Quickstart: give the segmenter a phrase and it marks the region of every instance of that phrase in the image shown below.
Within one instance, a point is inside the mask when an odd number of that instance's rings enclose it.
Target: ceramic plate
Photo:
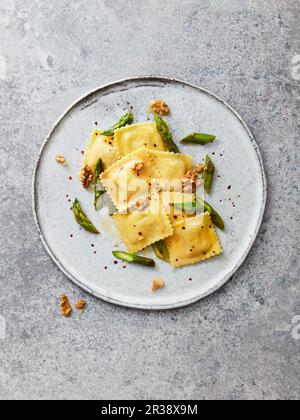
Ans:
[[[130,307],[149,309],[166,309],[184,306],[203,298],[220,288],[235,272],[244,261],[256,237],[261,224],[266,200],[266,182],[260,153],[251,133],[239,115],[221,99],[206,90],[181,81],[155,77],[144,77],[116,82],[102,87],[88,94],[70,107],[57,123],[47,138],[40,153],[34,177],[33,198],[34,214],[41,238],[52,259],[70,279],[92,294],[109,302]],[[201,162],[207,153],[213,157],[217,171],[217,175],[211,196],[207,199],[222,216],[226,224],[225,232],[216,229],[225,253],[202,264],[175,269],[158,259],[156,269],[114,262],[112,254],[117,237],[112,221],[105,207],[97,214],[93,208],[93,194],[84,190],[78,179],[78,171],[81,164],[82,152],[97,121],[99,129],[110,127],[126,111],[132,106],[136,121],[144,121],[147,116],[147,106],[154,98],[163,98],[171,108],[170,125],[177,141],[190,132],[199,131],[217,134],[218,140],[206,146],[193,145],[187,146],[180,145],[181,152],[193,155],[194,162]],[[76,224],[70,208],[75,196],[79,199],[88,216],[101,231],[101,235],[93,235],[83,230]],[[166,282],[166,287],[155,293],[151,292],[152,281],[157,275]],[[64,167],[55,162],[56,154],[64,154],[68,164]],[[146,251],[144,255],[151,256],[153,251]]]

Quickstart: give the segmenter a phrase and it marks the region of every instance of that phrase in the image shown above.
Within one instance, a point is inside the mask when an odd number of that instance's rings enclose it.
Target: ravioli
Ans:
[[[148,150],[146,148],[142,148],[122,158],[104,172],[101,176],[101,180],[117,209],[122,212],[136,205],[141,204],[148,199],[149,191],[149,186],[153,177],[153,162]],[[134,169],[141,165],[142,169],[138,171]]]
[[[153,158],[154,163],[155,167],[155,172],[156,178],[167,181],[167,182],[171,183],[171,187],[176,190],[181,189],[181,179],[186,173],[192,169],[192,159],[189,155],[177,154],[171,152],[161,151],[152,151],[151,149],[150,153]]]
[[[150,121],[126,126],[115,131],[115,140],[116,146],[120,158],[142,147],[145,147],[149,149],[158,150],[164,151],[166,148],[160,134],[159,133],[156,126],[156,123]]]
[[[146,212],[141,213],[135,212],[134,213],[122,214],[115,214],[113,217],[115,224],[121,239],[131,253],[136,253],[153,244],[172,235],[173,233],[173,229],[167,215],[165,214],[154,214]]]
[[[90,141],[84,153],[82,168],[86,165],[94,172],[98,161],[101,157],[104,168],[105,170],[118,160],[117,154],[117,150],[114,143],[114,139],[110,137],[102,136],[99,130],[95,129],[90,139]]]
[[[170,261],[173,267],[178,267],[192,264],[209,259],[222,253],[222,249],[217,236],[209,213],[207,212],[194,217],[188,218],[177,223],[173,224],[174,234],[172,237],[166,239],[166,243],[170,254]]]
[[[190,215],[182,210],[175,207],[175,204],[186,203],[191,203],[194,199],[194,195],[190,193],[177,192],[173,191],[169,192],[164,191],[160,193],[160,198],[162,205],[163,210],[169,217],[172,225],[178,222],[194,216],[195,215]]]

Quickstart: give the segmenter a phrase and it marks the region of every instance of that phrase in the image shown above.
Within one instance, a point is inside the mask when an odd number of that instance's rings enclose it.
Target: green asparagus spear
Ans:
[[[128,263],[134,263],[151,267],[154,267],[155,265],[155,261],[152,259],[136,255],[137,254],[132,254],[121,251],[115,251],[111,253],[116,257],[116,258]]]
[[[98,234],[100,233],[88,218],[84,212],[83,211],[79,202],[77,198],[74,201],[72,209],[73,211],[74,216],[78,224],[86,230],[94,234]]]
[[[222,230],[226,229],[225,228],[225,224],[223,220],[219,214],[215,211],[213,207],[201,198],[197,198],[197,202],[183,203],[176,203],[174,207],[180,210],[184,209],[183,210],[188,213],[195,213],[203,209],[206,213],[206,211],[210,213],[213,223]]]
[[[113,125],[110,129],[105,131],[101,133],[104,136],[113,136],[115,131],[118,129],[127,125],[131,125],[133,123],[134,117],[132,113],[127,113],[123,115],[117,123]]]
[[[156,256],[160,259],[164,261],[169,262],[170,261],[169,252],[166,244],[164,240],[162,240],[152,245],[152,247],[154,251]]]
[[[216,139],[216,136],[208,134],[202,133],[192,133],[181,140],[181,143],[188,143],[204,145],[211,142]]]
[[[96,166],[96,168],[94,176],[94,194],[95,192],[94,204],[95,210],[98,211],[101,209],[102,205],[103,202],[102,197],[105,192],[101,184],[100,177],[104,170],[103,166],[102,159],[100,158]]]
[[[157,128],[163,139],[165,145],[168,149],[170,152],[179,153],[180,153],[178,146],[177,146],[173,140],[173,137],[166,122],[158,114],[154,114],[154,119],[156,123]]]
[[[210,157],[207,155],[206,157],[205,166],[204,170],[202,174],[202,178],[204,182],[204,187],[207,194],[210,194],[211,192],[212,185],[214,176],[215,168],[213,163]]]

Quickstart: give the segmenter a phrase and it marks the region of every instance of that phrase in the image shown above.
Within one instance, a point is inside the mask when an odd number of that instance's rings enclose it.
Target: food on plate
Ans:
[[[153,280],[152,285],[152,291],[155,292],[159,290],[164,288],[165,287],[165,283],[161,278],[157,277],[157,278]]]
[[[56,161],[57,163],[62,165],[65,166],[67,162],[66,161],[65,157],[61,154],[57,154],[55,160],[56,158]]]
[[[207,194],[210,194],[211,192],[215,170],[215,169],[214,165],[210,157],[207,155],[206,157],[204,170],[203,170],[202,174],[202,178],[204,182],[204,187]]]
[[[216,136],[210,134],[202,133],[193,133],[191,134],[190,134],[181,140],[181,143],[187,143],[196,144],[205,145],[208,143],[213,142],[216,138]]]
[[[200,215],[178,222],[173,225],[174,231],[173,235],[165,240],[169,251],[171,265],[174,267],[178,267],[192,264],[209,259],[218,255],[222,252],[222,250],[209,213],[205,212]]]
[[[101,174],[100,178],[110,197],[113,203],[120,212],[124,211],[139,202],[144,202],[148,196],[148,189],[152,179],[156,177],[157,173],[154,164],[153,159],[150,154],[150,150],[145,148],[141,148],[122,158]],[[136,192],[139,187],[138,193]]]
[[[158,130],[161,135],[167,149],[171,152],[175,153],[179,153],[179,149],[175,142],[174,142],[172,134],[165,120],[158,115],[156,114],[153,116]]]
[[[124,214],[115,214],[113,217],[118,232],[122,241],[130,252],[136,253],[157,242],[172,235],[173,233],[173,229],[167,214],[157,213],[159,214],[148,212],[148,208],[141,212],[136,212]]]
[[[149,122],[140,123],[126,126],[115,131],[115,145],[116,145],[119,157],[123,157],[140,148],[144,147],[155,150],[159,150],[163,151],[167,150],[163,141],[157,129],[155,122],[151,121],[147,121]]]
[[[82,300],[77,301],[75,305],[76,309],[78,310],[80,315],[83,313],[85,308],[87,304],[87,302],[81,299]]]
[[[100,233],[83,211],[79,202],[77,198],[74,201],[73,206],[72,208],[75,219],[80,226],[91,233],[95,234],[99,234]]]
[[[195,201],[187,202],[183,203],[185,202],[176,203],[175,206],[178,210],[183,210],[186,214],[190,214],[192,215],[197,213],[195,212],[204,211],[210,213],[213,222],[216,226],[222,230],[226,229],[225,228],[225,224],[222,218],[211,205],[198,196]]]
[[[67,298],[66,294],[62,294],[60,298],[60,305],[61,313],[64,317],[68,317],[70,316],[72,312],[72,308],[69,301],[68,296]]]
[[[151,157],[153,161],[155,168],[154,174],[156,178],[167,180],[170,182],[171,187],[177,188],[178,183],[174,182],[180,180],[188,171],[192,169],[192,159],[190,156],[181,154],[176,154],[172,152],[150,151]],[[181,183],[178,184],[181,185]]]
[[[155,266],[155,261],[152,259],[134,254],[126,253],[128,252],[118,251],[111,252],[116,258],[128,263],[133,263],[146,266],[153,267]]]
[[[226,226],[220,215],[203,198],[204,193],[210,194],[214,181],[215,165],[208,154],[205,158],[205,163],[193,163],[192,157],[179,151],[168,124],[161,115],[169,115],[169,108],[162,100],[155,100],[151,105],[155,120],[133,123],[133,114],[127,113],[107,131],[95,130],[84,153],[80,176],[83,185],[87,190],[91,183],[94,188],[94,207],[98,212],[103,206],[103,197],[106,192],[114,207],[114,211],[109,211],[120,239],[129,252],[119,251],[111,252],[115,257],[125,262],[154,267],[155,260],[136,254],[151,247],[156,257],[176,268],[204,261],[223,253],[214,225],[223,230]],[[83,211],[77,198],[72,207],[76,221],[86,230],[95,234],[100,233]],[[213,141],[216,137],[210,134],[194,133],[182,139],[182,143],[196,143],[204,145]],[[153,292],[164,287],[164,282],[159,278],[153,280]]]
[[[94,206],[96,211],[99,211],[102,207],[103,202],[102,198],[105,193],[105,189],[103,187],[101,182],[100,175],[104,172],[104,168],[103,163],[101,158],[100,158],[97,163],[94,175]]]
[[[152,245],[153,250],[156,256],[160,259],[166,262],[170,262],[169,252],[165,242],[164,240],[160,240]]]

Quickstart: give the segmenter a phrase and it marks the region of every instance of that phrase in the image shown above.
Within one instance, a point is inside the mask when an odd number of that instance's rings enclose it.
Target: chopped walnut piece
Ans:
[[[200,174],[204,169],[204,166],[202,165],[196,165],[193,169],[187,172],[181,179],[183,185],[185,189],[185,190],[190,188],[193,192],[200,184],[198,179]]]
[[[205,165],[201,164],[197,164],[194,166],[194,170],[199,174],[202,173],[205,169]]]
[[[62,296],[61,294],[60,302],[61,312],[64,317],[69,317],[72,311],[72,308],[69,301],[68,297],[64,294]]]
[[[156,291],[165,287],[165,283],[164,282],[161,278],[157,277],[157,278],[153,280],[152,289],[153,292],[157,292]]]
[[[170,115],[170,110],[169,106],[162,100],[160,99],[156,99],[152,101],[149,106],[149,111],[157,114],[162,116],[166,116]]]
[[[81,310],[83,310],[87,304],[87,302],[83,300],[79,300],[76,304],[76,306],[75,304],[76,309]]]
[[[82,169],[80,175],[80,179],[83,186],[83,187],[87,189],[89,186],[93,178],[93,174],[92,171],[88,165],[85,165]]]
[[[56,159],[55,157],[57,163],[62,165],[65,166],[66,164],[66,160],[64,156],[60,154],[56,155]]]
[[[138,162],[140,163],[136,163],[133,169],[134,172],[139,176],[141,171],[144,169],[144,163],[142,162]]]

